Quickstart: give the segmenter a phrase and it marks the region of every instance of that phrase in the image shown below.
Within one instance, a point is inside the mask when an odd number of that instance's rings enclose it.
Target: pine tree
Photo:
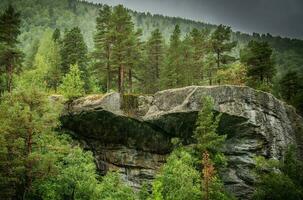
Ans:
[[[21,23],[20,13],[16,12],[14,8],[10,5],[0,17],[0,73],[2,71],[6,73],[6,83],[7,91],[11,92],[12,90],[13,74],[17,71],[20,66],[22,55],[21,51],[17,47],[18,42],[17,38],[20,33],[20,29]]]
[[[27,196],[33,189],[32,185],[35,177],[39,174],[39,177],[42,172],[34,170],[34,167],[37,163],[38,159],[34,152],[38,147],[38,140],[43,134],[52,132],[59,124],[59,119],[58,121],[60,107],[51,103],[49,100],[47,95],[35,87],[29,88],[18,88],[12,91],[11,94],[4,94],[1,100],[0,109],[0,118],[1,122],[0,127],[1,139],[4,146],[1,146],[1,156],[3,159],[0,163],[0,179],[6,179],[5,185],[0,188],[1,192],[4,191],[10,198],[17,199],[28,199]]]
[[[181,45],[181,41],[180,36],[181,38],[181,33],[179,25],[176,25],[172,35],[171,34],[169,48],[167,52],[166,58],[167,58],[166,64],[163,70],[162,77],[162,88],[167,89],[167,88],[171,88],[179,86],[181,82],[181,71],[180,73],[181,63],[180,53]]]
[[[134,26],[130,16],[126,8],[125,8],[121,5],[117,5],[119,6],[114,7],[113,11],[111,24],[112,26],[111,33],[114,39],[112,52],[113,66],[117,69],[118,73],[118,91],[123,94],[125,90],[125,77],[127,65],[129,61],[128,52],[130,48],[129,43],[130,45],[131,35],[132,35],[134,30]]]
[[[217,28],[211,35],[210,44],[211,42],[211,52],[215,54],[214,59],[215,57],[216,66],[216,70],[222,69],[221,68],[225,65],[235,60],[235,58],[227,54],[231,52],[231,50],[236,46],[236,42],[231,42],[230,40],[232,31],[231,28],[223,25],[219,25]]]
[[[146,44],[146,66],[145,68],[143,77],[145,90],[146,93],[153,93],[159,90],[160,85],[159,80],[160,82],[160,70],[162,67],[164,56],[164,43],[162,35],[159,29],[155,29],[151,34],[151,35]]]
[[[248,77],[252,80],[251,86],[256,87],[258,87],[258,84],[270,84],[275,74],[275,68],[272,57],[273,50],[267,42],[250,41],[247,46],[243,50],[242,49],[240,54],[241,60],[241,62],[247,65],[247,73]]]
[[[193,84],[197,84],[201,83],[201,82],[206,75],[204,74],[205,72],[204,59],[207,54],[209,50],[209,45],[207,39],[207,37],[209,33],[207,30],[202,30],[200,31],[196,29],[193,29],[190,34],[191,42],[191,47],[193,48],[192,53],[193,53],[192,57],[192,64],[191,68],[190,73],[192,76],[192,82]]]
[[[111,90],[112,86],[112,78],[113,80],[112,73],[113,71],[111,66],[112,58],[111,59],[113,41],[112,32],[112,25],[111,23],[112,11],[110,7],[106,5],[103,5],[99,12],[99,14],[96,20],[97,27],[96,25],[96,27],[97,31],[94,37],[95,49],[94,54],[93,52],[94,57],[96,60],[95,68],[100,72],[106,72],[106,87],[108,93]]]
[[[84,93],[84,82],[81,78],[81,72],[78,66],[79,65],[71,65],[70,70],[71,71],[67,74],[65,76],[61,85],[60,86],[59,90],[68,100],[72,100],[75,98],[82,96]]]

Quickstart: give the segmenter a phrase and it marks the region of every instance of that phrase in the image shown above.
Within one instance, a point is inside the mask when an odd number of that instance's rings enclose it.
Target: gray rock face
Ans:
[[[164,162],[166,157],[172,149],[170,139],[176,137],[181,138],[185,144],[190,144],[197,114],[201,107],[201,97],[210,96],[214,99],[216,111],[222,113],[219,133],[228,135],[223,151],[228,159],[228,167],[222,174],[226,187],[242,200],[250,197],[253,191],[254,178],[251,172],[254,166],[254,156],[261,155],[270,158],[281,159],[285,151],[290,144],[296,145],[302,154],[302,141],[301,137],[303,122],[302,118],[296,114],[294,109],[267,93],[256,91],[248,87],[226,86],[218,86],[208,87],[192,86],[183,88],[161,91],[152,96],[138,96],[134,114],[126,114],[121,108],[120,94],[114,93],[103,96],[92,96],[80,99],[74,102],[69,113],[62,117],[63,126],[72,132],[75,137],[85,142],[87,148],[93,151],[99,171],[104,173],[109,169],[119,170],[127,182],[137,189],[144,182],[151,182],[155,174]]]

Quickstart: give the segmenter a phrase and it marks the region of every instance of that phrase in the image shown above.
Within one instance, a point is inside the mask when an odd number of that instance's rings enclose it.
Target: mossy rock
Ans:
[[[122,98],[121,105],[121,110],[123,110],[125,114],[130,116],[135,115],[138,110],[139,105],[139,101],[138,99],[140,95],[136,94],[124,94]]]

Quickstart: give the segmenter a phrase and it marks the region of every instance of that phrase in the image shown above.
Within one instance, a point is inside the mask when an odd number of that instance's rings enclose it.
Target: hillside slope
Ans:
[[[9,3],[12,3],[17,9],[21,11],[23,20],[22,33],[20,37],[21,45],[25,53],[29,52],[35,43],[40,37],[45,29],[49,28],[53,29],[58,28],[62,30],[69,29],[75,26],[79,26],[84,34],[85,40],[90,50],[93,50],[93,36],[95,29],[95,20],[99,9],[101,5],[97,5],[85,2],[81,2],[76,0],[15,0],[12,2],[9,0],[2,0],[0,3],[0,10],[3,11]],[[278,71],[281,74],[290,69],[302,71],[303,67],[303,59],[301,55],[303,54],[303,40],[275,37],[274,37],[269,34],[265,35],[256,34],[250,35],[238,32],[232,34],[232,40],[238,41],[238,46],[237,51],[249,41],[253,39],[256,40],[268,41],[275,50],[275,55]],[[168,17],[160,15],[152,15],[148,13],[140,13],[133,11],[131,11],[135,25],[143,30],[143,39],[146,39],[155,28],[160,28],[167,42],[167,40],[173,29],[176,24],[180,25],[183,36],[184,35],[194,28],[203,29],[203,28],[212,29],[217,26],[213,25],[179,18]]]

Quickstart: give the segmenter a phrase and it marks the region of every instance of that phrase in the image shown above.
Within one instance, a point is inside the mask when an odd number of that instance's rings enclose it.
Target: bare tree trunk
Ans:
[[[122,71],[121,66],[119,66],[119,68],[118,72],[119,70],[118,75],[118,91],[120,94],[122,89],[121,86],[121,80],[122,82],[121,78],[122,80],[121,73],[121,69]]]
[[[108,46],[107,61],[107,92],[109,92],[111,88],[111,73],[110,58],[110,51]]]
[[[217,52],[217,70],[216,73],[220,68],[220,54],[221,53]],[[221,84],[221,80],[219,78],[218,82],[219,86]]]
[[[119,87],[118,89],[121,94],[124,94],[124,65],[121,64],[119,68],[119,78],[118,83],[119,81]]]

